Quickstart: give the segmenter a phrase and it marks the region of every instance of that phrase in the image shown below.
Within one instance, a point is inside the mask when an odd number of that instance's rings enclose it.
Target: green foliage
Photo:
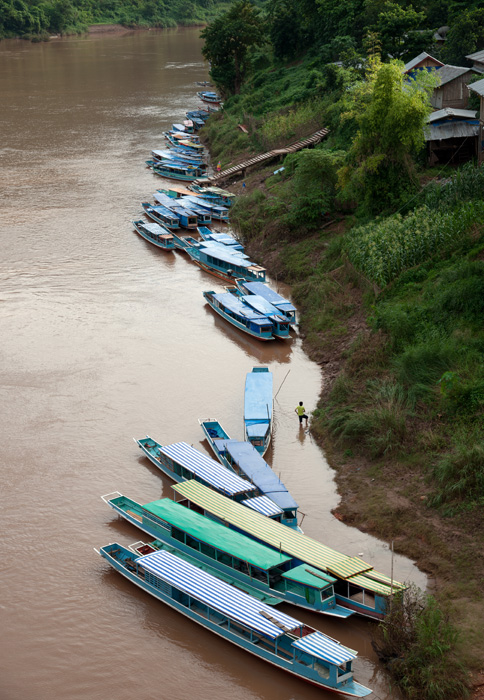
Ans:
[[[419,31],[424,24],[425,18],[425,13],[416,11],[411,5],[404,7],[394,2],[386,2],[383,6],[383,11],[378,14],[375,29],[380,39],[383,55],[389,54],[395,58],[411,58],[430,46],[432,42],[433,30]]]
[[[437,486],[437,491],[431,500],[431,506],[442,507],[449,512],[455,512],[459,509],[469,510],[474,507],[482,508],[484,504],[484,447],[482,441],[469,444],[459,445],[455,451],[440,458],[432,470],[432,474]],[[484,400],[484,382],[481,382],[480,392],[481,406]]]
[[[218,17],[202,31],[201,36],[205,41],[202,51],[204,56],[211,64],[211,77],[224,94],[238,93],[251,65],[250,49],[262,45],[265,41],[263,25],[259,12],[249,0],[239,0],[226,12]]]
[[[455,657],[455,649],[458,638],[458,632],[447,616],[438,606],[435,598],[427,595],[411,584],[407,589],[395,595],[388,613],[377,629],[374,645],[380,658],[387,664],[390,673],[397,684],[411,700],[463,700],[470,696],[470,679],[462,664]]]
[[[465,56],[483,48],[484,46],[484,8],[480,7],[479,9],[465,8],[463,12],[459,13],[453,22],[450,30],[447,35],[443,53],[444,60],[448,63],[455,65],[468,65]]]
[[[361,210],[368,214],[374,214],[399,206],[418,186],[412,155],[417,153],[424,145],[423,127],[431,108],[429,96],[436,78],[425,72],[404,86],[404,77],[399,63],[381,64],[378,59],[371,59],[366,81],[355,89],[354,104],[347,115],[357,121],[358,129],[350,150],[347,164],[340,172],[340,182],[344,197],[358,200]]]

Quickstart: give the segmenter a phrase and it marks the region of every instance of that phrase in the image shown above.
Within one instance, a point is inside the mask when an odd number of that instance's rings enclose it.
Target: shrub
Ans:
[[[484,503],[484,447],[481,441],[470,445],[460,445],[454,453],[448,454],[441,458],[433,468],[432,472],[438,488],[437,492],[430,501],[431,505],[438,507],[443,506],[463,507],[470,509],[477,506],[482,507]]]

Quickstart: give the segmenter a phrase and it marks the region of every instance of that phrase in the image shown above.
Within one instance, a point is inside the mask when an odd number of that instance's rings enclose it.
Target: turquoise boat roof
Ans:
[[[279,310],[263,297],[258,295],[249,294],[242,297],[242,301],[250,306],[259,312],[265,315],[271,315],[278,316],[282,321],[284,320],[280,315]]]
[[[390,579],[374,571],[372,566],[357,557],[349,557],[287,526],[254,511],[221,495],[197,482],[191,480],[173,486],[174,490],[206,511],[268,545],[316,568],[361,587],[385,596],[405,587],[396,581],[391,585]]]
[[[254,310],[244,304],[230,293],[228,292],[215,294],[212,297],[230,311],[249,320],[260,320],[270,324],[270,322],[263,316]]]
[[[264,570],[268,570],[291,560],[289,556],[282,554],[235,531],[169,499],[162,499],[142,505],[144,509],[197,539],[202,541],[224,552]]]
[[[248,282],[244,282],[244,287],[254,295],[258,295],[262,296],[272,304],[287,311],[296,311],[296,308],[286,299],[280,295],[263,282],[250,281]]]
[[[327,587],[336,581],[336,579],[318,570],[312,569],[305,563],[282,574],[283,577],[289,580],[316,588],[320,590]]]
[[[228,263],[235,266],[247,268],[251,267],[255,264],[247,260],[245,256],[237,254],[237,252],[226,246],[224,246],[225,250],[221,247],[216,249],[208,242],[204,242],[200,250],[206,255],[210,255],[218,260]]]
[[[255,368],[256,370],[246,374],[244,412],[244,420],[257,423],[270,421],[272,417],[273,391],[273,380],[272,373],[268,371],[258,371],[265,368]]]

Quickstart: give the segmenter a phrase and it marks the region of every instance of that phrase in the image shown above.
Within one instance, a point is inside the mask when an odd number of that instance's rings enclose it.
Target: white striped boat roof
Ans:
[[[271,499],[264,495],[256,497],[246,499],[240,502],[244,503],[243,504],[259,512],[268,517],[282,514],[283,512]]]
[[[267,605],[166,551],[157,551],[138,558],[136,562],[146,570],[161,578],[165,581],[230,618],[239,622],[273,639],[282,636],[285,632],[301,628],[303,623]],[[281,629],[260,613],[265,613],[283,625],[285,629]]]
[[[287,526],[254,511],[221,495],[197,482],[190,480],[172,487],[175,491],[219,518],[263,542],[289,555],[349,582],[385,596],[396,590],[406,588],[401,583],[394,581],[374,570],[372,566],[357,557],[349,557]]]
[[[357,653],[330,639],[321,633],[316,631],[293,642],[293,646],[306,652],[318,658],[325,660],[334,665],[338,665],[356,659]]]
[[[203,454],[185,442],[179,442],[169,445],[159,445],[159,450],[168,457],[173,460],[192,473],[226,494],[230,496],[256,490],[255,486],[247,480],[243,479],[216,461]]]

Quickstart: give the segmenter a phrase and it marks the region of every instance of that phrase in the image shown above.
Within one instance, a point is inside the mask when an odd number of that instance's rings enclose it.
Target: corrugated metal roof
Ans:
[[[444,140],[452,138],[477,137],[479,128],[478,124],[472,124],[464,122],[449,123],[440,125],[429,125],[424,129],[425,141],[433,141]]]
[[[342,664],[355,659],[357,654],[319,632],[315,632],[299,639],[293,642],[293,646],[330,663],[338,666]],[[341,690],[344,692],[344,688]]]
[[[296,309],[289,301],[280,295],[266,284],[261,282],[255,282],[249,281],[242,284],[250,293],[259,295],[267,299],[270,303],[279,308],[281,308],[287,311],[295,311]]]
[[[256,487],[248,481],[235,474],[218,462],[204,455],[191,446],[184,442],[180,442],[165,446],[159,445],[159,451],[182,466],[189,471],[221,491],[231,496],[246,492],[254,491]]]
[[[427,58],[434,60],[439,65],[443,66],[444,64],[439,61],[426,52],[423,52],[404,65],[404,73],[409,71],[420,63]]]
[[[271,607],[179,558],[167,551],[157,551],[138,558],[137,564],[172,585],[223,614],[272,639],[282,636],[285,632],[300,628],[303,623]],[[279,628],[269,617],[277,621],[284,629]]]
[[[467,55],[466,54],[466,58],[472,61],[483,62],[484,62],[484,50],[481,50],[474,53]]]
[[[270,323],[267,318],[249,307],[239,300],[232,294],[228,292],[224,293],[213,294],[213,298],[217,301],[224,307],[230,311],[249,320],[259,320]]]
[[[470,68],[449,65],[445,65],[436,71],[436,75],[440,78],[440,84],[437,88],[442,86],[462,75],[470,71]]]
[[[392,590],[390,585],[386,585],[377,582],[367,576],[363,574],[364,575],[357,575],[353,577],[349,580],[351,584],[358,585],[364,588],[380,595],[387,596],[391,594]],[[401,589],[401,584],[394,584],[393,589],[394,592],[399,589]]]
[[[272,417],[273,389],[273,380],[272,373],[268,371],[252,371],[246,375],[244,402],[244,421],[269,422]]]
[[[476,115],[476,111],[472,110],[468,110],[453,108],[443,108],[445,109],[438,110],[429,115],[427,122],[431,123],[437,121],[441,119],[450,118],[454,117],[468,119],[475,119]]]
[[[340,578],[347,579],[356,575],[363,573],[372,569],[371,565],[367,564],[357,557],[344,557],[344,558],[328,566],[328,570]]]
[[[282,322],[285,320],[280,314],[279,310],[274,306],[266,299],[260,295],[247,294],[242,297],[242,300],[247,304],[252,307],[256,310],[265,315],[269,315],[276,316]]]
[[[243,504],[264,515],[268,517],[279,515],[283,513],[282,509],[281,509],[268,497],[263,495],[258,497],[250,498],[241,501]]]
[[[173,489],[185,497],[219,518],[273,547],[326,572],[333,565],[341,566],[346,556],[297,531],[249,509],[223,496],[195,481],[187,481],[180,484],[173,485]],[[346,557],[355,565],[358,560],[365,569],[372,569],[369,565],[355,557]],[[394,582],[394,588],[403,587],[398,582]]]
[[[165,498],[143,505],[143,509],[201,541],[264,570],[281,565],[283,563],[290,561],[290,557],[275,551],[271,548],[229,528],[186,507],[169,499]]]
[[[484,96],[484,79],[478,81],[468,85],[468,88],[474,92],[475,92],[481,96]]]

